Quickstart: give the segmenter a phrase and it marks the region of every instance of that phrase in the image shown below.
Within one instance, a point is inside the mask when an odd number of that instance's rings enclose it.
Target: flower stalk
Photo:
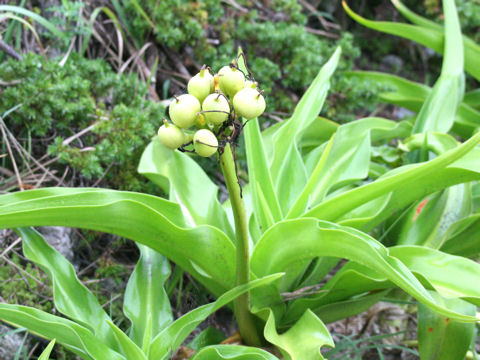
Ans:
[[[250,279],[250,268],[249,249],[248,226],[247,217],[245,207],[241,193],[241,188],[238,179],[233,151],[229,143],[227,143],[220,157],[220,161],[221,167],[231,202],[235,223],[236,245],[236,286],[248,283]],[[262,342],[255,325],[254,317],[249,310],[249,293],[247,292],[234,300],[234,310],[237,320],[240,334],[243,340],[247,345],[256,346],[260,346]]]

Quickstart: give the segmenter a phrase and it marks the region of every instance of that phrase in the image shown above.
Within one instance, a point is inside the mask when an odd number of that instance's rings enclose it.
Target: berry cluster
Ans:
[[[169,108],[169,115],[173,125],[164,119],[163,124],[158,131],[158,136],[163,145],[171,149],[178,149],[182,151],[194,152],[203,157],[208,157],[214,154],[224,141],[228,141],[243,126],[237,117],[244,117],[247,121],[262,115],[266,107],[265,100],[251,74],[246,75],[237,67],[237,59],[230,64],[221,68],[218,74],[213,74],[210,68],[204,66],[199,73],[192,77],[188,83],[188,93],[175,97]],[[193,126],[197,129],[195,131],[187,130]]]

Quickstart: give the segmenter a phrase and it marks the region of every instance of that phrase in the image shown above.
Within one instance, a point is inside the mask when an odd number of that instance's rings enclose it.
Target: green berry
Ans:
[[[235,95],[233,99],[233,105],[237,115],[241,116],[249,120],[257,117],[261,115],[264,111],[266,107],[265,99],[256,89],[248,88],[244,88]]]
[[[219,82],[220,88],[224,94],[226,94],[232,98],[236,93],[244,87],[245,81],[245,77],[243,73],[239,70],[235,68],[229,66],[225,66],[220,69],[219,73]]]
[[[207,122],[215,125],[219,125],[227,120],[230,112],[230,108],[229,101],[222,95],[214,93],[207,96],[202,105],[203,113]]]
[[[257,89],[258,87],[257,88],[257,83],[251,80],[246,80],[244,87],[244,88],[248,88]]]
[[[172,149],[176,149],[186,142],[185,140],[185,136],[181,129],[174,125],[169,123],[164,119],[164,125],[161,126],[158,131],[158,137],[161,143],[168,148]]]
[[[193,125],[198,114],[201,110],[200,102],[195,96],[188,94],[183,94],[171,102],[169,109],[169,114],[172,121],[175,125],[181,128],[187,128]]]
[[[194,96],[202,103],[206,97],[214,90],[214,77],[206,69],[202,69],[199,73],[192,77],[188,83],[188,93]]]
[[[209,130],[205,129],[201,129],[196,132],[193,139],[194,147],[197,154],[203,157],[208,157],[212,155],[217,151],[218,145],[218,141],[215,135]]]

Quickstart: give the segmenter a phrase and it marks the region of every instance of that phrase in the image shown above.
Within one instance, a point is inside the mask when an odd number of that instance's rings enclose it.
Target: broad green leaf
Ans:
[[[53,339],[44,350],[39,357],[38,360],[49,360],[49,355],[50,357],[51,351],[52,351],[56,341],[57,340]]]
[[[441,248],[442,251],[453,254],[468,257],[476,257],[480,252],[480,238],[478,235],[480,232],[480,214],[477,213],[458,221],[449,228],[445,237],[443,246]]]
[[[453,125],[458,106],[463,98],[465,86],[465,82],[463,70],[463,48],[462,37],[458,17],[455,6],[454,0],[443,0],[443,6],[445,18],[444,55],[441,74],[423,105],[416,119],[412,133],[422,133],[434,131],[444,132],[448,132]]]
[[[395,22],[373,21],[366,19],[355,13],[349,8],[345,1],[342,1],[343,6],[348,15],[361,24],[369,28],[386,33],[402,37],[416,42],[431,49],[440,54],[444,53],[444,41],[445,41],[443,28],[427,26],[423,26],[413,25]],[[465,70],[478,80],[480,80],[480,69],[478,66],[478,58],[480,58],[480,46],[468,38],[463,37],[464,57],[464,66]]]
[[[478,110],[480,110],[480,88],[479,88],[466,93],[465,93],[463,101],[464,101],[464,103]]]
[[[207,346],[220,344],[226,338],[223,332],[212,326],[210,326],[204,330],[193,339],[187,346],[189,348],[198,351],[203,348]]]
[[[333,121],[320,116],[318,116],[307,128],[302,135],[301,139],[300,144],[302,151],[310,151],[314,149],[320,145],[328,141],[331,137],[337,130],[339,124]]]
[[[147,146],[142,155],[138,169],[138,173],[144,175],[170,195],[171,200],[179,203],[182,209],[187,211],[187,220],[191,226],[200,225],[212,225],[221,229],[232,239],[234,239],[234,233],[225,213],[217,198],[218,188],[210,179],[196,161],[186,154],[178,151],[173,151],[165,147],[156,139]]]
[[[475,333],[475,324],[458,322],[447,317],[442,316],[432,311],[420,303],[418,310],[418,340],[420,356],[422,360],[464,360]],[[473,316],[476,312],[475,306],[459,299],[455,299],[445,300],[436,294],[432,294],[438,302],[443,302],[444,306],[456,311]]]
[[[391,103],[408,109],[415,112],[419,112],[432,90],[431,88],[425,85],[401,78],[395,75],[370,71],[354,71],[346,73],[347,76],[373,80],[385,84],[393,89],[390,91],[386,91],[380,94],[380,100],[387,103]],[[473,107],[471,103],[467,103],[464,98],[464,102],[460,103],[455,118],[455,122],[452,131],[460,135],[464,138],[470,137],[476,128],[480,126],[480,112]]]
[[[264,149],[263,143],[257,119],[252,119],[246,124],[244,128],[246,151],[248,167],[249,181],[251,185],[251,193],[253,205],[253,213],[256,219],[261,232],[262,233],[271,226],[274,222],[278,222],[282,217],[280,206],[274,188],[273,183]],[[266,216],[270,212],[270,217]]]
[[[107,322],[112,320],[110,318],[102,308],[97,299],[79,280],[71,263],[66,260],[63,256],[50,246],[38,232],[30,228],[18,228],[17,232],[23,241],[23,250],[26,257],[38,265],[41,269],[45,271],[52,283],[55,306],[60,312],[74,320],[81,323],[86,327],[92,329],[95,335],[103,339],[103,342],[112,348],[118,350],[118,345],[115,336]]]
[[[17,327],[24,327],[30,332],[38,336],[49,339],[55,339],[69,350],[86,359],[96,360],[97,359],[126,360],[125,358],[107,346],[102,341],[86,328],[69,320],[32,308],[23,306],[0,303],[0,320]]]
[[[275,325],[275,319],[272,312],[270,312],[264,331],[264,335],[267,340],[278,347],[282,352],[285,358],[291,360],[320,360],[324,359],[320,352],[320,348],[324,346],[334,347],[334,343],[329,331],[319,318],[308,309],[289,330],[281,334],[277,333]]]
[[[112,329],[123,353],[128,360],[145,360],[147,359],[145,355],[141,349],[122,331],[112,322],[108,320],[108,324]]]
[[[219,295],[234,285],[235,250],[231,240],[220,230],[212,226],[204,225],[191,229],[183,227],[181,214],[178,204],[152,196],[121,191],[59,188],[51,188],[46,190],[34,190],[0,196],[0,228],[52,225],[83,228],[107,232],[134,240],[155,250],[172,260],[202,283],[214,294]]]
[[[379,118],[364,118],[339,127],[323,151],[321,157],[315,161],[316,165],[305,187],[288,214],[286,218],[294,218],[300,216],[304,211],[307,205],[312,206],[321,202],[332,187],[339,183],[347,183],[367,177],[370,163],[371,133],[373,130],[386,132],[393,129],[397,126],[394,122]]]
[[[258,348],[235,345],[214,345],[202,349],[191,358],[191,360],[262,360],[280,360],[276,357],[268,352]]]
[[[277,179],[284,164],[288,152],[291,152],[290,147],[297,147],[299,141],[303,133],[316,118],[321,110],[329,88],[329,80],[336,68],[340,57],[341,49],[337,48],[335,52],[326,64],[322,68],[314,80],[297,105],[291,118],[284,123],[273,135],[273,149],[266,149],[267,156],[273,159],[271,163],[271,170],[273,182]]]
[[[254,273],[261,276],[277,272],[296,262],[305,262],[320,256],[329,256],[349,259],[367,267],[381,274],[421,302],[442,314],[463,321],[475,321],[475,318],[456,313],[437,304],[426,290],[403,263],[395,257],[390,255],[388,249],[366,234],[354,229],[340,226],[335,224],[310,218],[280,222],[268,230],[256,245],[251,258],[251,266]]]
[[[128,282],[125,292],[124,307],[123,307],[125,315],[129,318],[132,324],[130,336],[135,343],[140,347],[146,351],[152,339],[171,322],[173,319],[169,298],[164,289],[164,285],[170,274],[170,267],[168,261],[164,256],[149,248],[143,245],[138,244],[140,251],[140,258]]]
[[[204,320],[211,314],[229,303],[242,294],[257,287],[267,285],[283,276],[283,274],[274,274],[252,281],[247,284],[241,285],[230,290],[218,298],[215,302],[201,306],[184,315],[171,324],[156,336],[151,343],[149,354],[149,359],[154,360],[166,359],[171,352],[176,350],[192,331]]]
[[[466,156],[480,141],[480,134],[476,134],[466,142],[456,148],[441,155],[434,159],[419,165],[410,165],[399,168],[376,181],[331,197],[306,213],[304,217],[313,217],[324,220],[335,221],[350,211],[375,199],[393,192],[392,198],[385,210],[385,214],[400,209],[410,202],[426,195],[457,183],[474,180],[480,175],[479,163],[474,161],[475,150],[472,157]]]

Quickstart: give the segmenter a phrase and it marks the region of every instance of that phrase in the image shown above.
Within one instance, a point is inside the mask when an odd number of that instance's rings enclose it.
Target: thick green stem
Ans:
[[[236,170],[236,166],[233,153],[231,146],[227,143],[220,158],[221,167],[229,194],[235,222],[236,244],[236,286],[248,283],[250,278],[249,243],[247,217]],[[245,343],[252,346],[261,346],[261,340],[256,328],[253,316],[249,310],[249,292],[237,298],[234,302],[234,309],[238,324],[240,333]]]

